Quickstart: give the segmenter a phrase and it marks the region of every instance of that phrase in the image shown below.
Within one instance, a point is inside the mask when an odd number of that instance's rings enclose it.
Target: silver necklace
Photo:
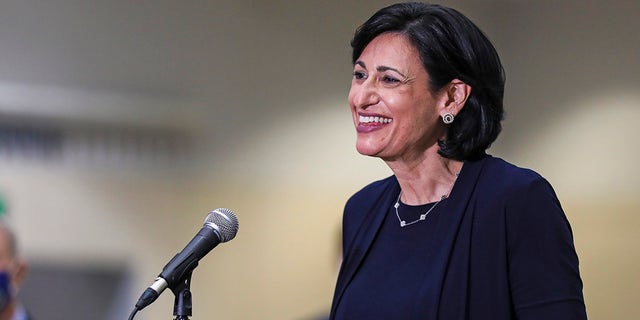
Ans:
[[[415,220],[410,222],[406,222],[405,220],[402,220],[400,216],[398,211],[398,207],[400,206],[399,202],[402,194],[402,190],[401,190],[396,201],[394,205],[396,215],[400,223],[400,227],[403,227],[411,225],[417,223],[417,222],[425,220],[428,214],[443,200],[447,198],[446,194],[441,196],[439,200],[433,204],[433,206],[423,214],[421,214],[419,218]],[[453,188],[458,177],[459,173],[456,173],[456,177],[449,193],[450,193]]]

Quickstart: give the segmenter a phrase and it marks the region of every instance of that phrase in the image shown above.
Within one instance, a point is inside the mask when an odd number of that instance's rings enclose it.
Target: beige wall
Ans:
[[[338,244],[341,210],[346,198],[364,184],[390,174],[379,160],[359,157],[353,149],[354,137],[345,100],[350,75],[348,40],[355,26],[385,1],[375,1],[368,5],[310,2],[306,4],[238,5],[255,20],[244,21],[252,28],[261,26],[263,33],[238,29],[238,46],[260,43],[260,55],[251,55],[245,46],[239,50],[253,61],[237,65],[235,73],[259,76],[259,81],[217,98],[211,112],[216,125],[233,124],[222,133],[206,126],[197,129],[205,138],[190,169],[168,167],[75,168],[61,165],[2,160],[0,164],[0,192],[9,202],[12,221],[18,230],[27,256],[32,260],[74,265],[112,265],[128,267],[134,275],[130,305],[166,263],[198,230],[208,210],[225,206],[237,212],[241,227],[235,240],[218,247],[202,261],[193,278],[194,318],[259,319],[304,319],[328,309],[338,266]],[[639,5],[634,1],[500,1],[476,2],[448,1],[474,19],[494,41],[502,55],[508,78],[504,132],[489,152],[540,172],[553,183],[571,222],[581,263],[586,303],[591,319],[635,319],[640,315],[634,305],[640,286],[639,208],[640,170],[635,162],[640,158],[640,145],[636,141],[640,116],[640,85]],[[170,317],[173,296],[166,292],[156,303],[138,315],[135,319],[158,319]],[[243,10],[236,11],[237,19],[243,20]]]

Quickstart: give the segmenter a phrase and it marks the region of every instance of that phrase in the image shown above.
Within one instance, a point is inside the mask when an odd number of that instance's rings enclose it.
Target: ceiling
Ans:
[[[344,101],[344,105],[327,105],[326,108],[344,108],[350,78],[349,41],[355,28],[377,9],[394,1],[333,1],[241,0],[237,1],[107,0],[1,0],[0,5],[0,116],[28,116],[40,118],[181,128],[214,136],[226,136],[244,131],[259,132],[261,126],[317,107],[320,101]],[[608,78],[635,84],[637,76],[628,68],[637,68],[637,38],[627,30],[636,24],[637,1],[614,2],[548,1],[528,2],[513,0],[461,1],[442,1],[459,9],[471,17],[489,34],[501,53],[509,74],[507,99],[512,109],[521,108],[510,117],[514,127],[526,127],[539,114],[535,98],[544,100],[550,93],[553,101],[580,94],[587,88],[598,89],[603,84],[576,71],[588,69]],[[566,80],[548,76],[556,73],[570,78],[571,85],[563,85],[570,92],[554,90]],[[531,97],[532,88],[545,94]],[[620,43],[634,50],[617,50]],[[523,121],[518,122],[518,112],[523,112]]]
[[[199,129],[215,126],[237,125],[252,117],[271,119],[277,112],[294,111],[306,101],[327,95],[344,95],[349,78],[349,39],[355,26],[383,2],[372,1],[364,7],[338,1],[142,1],[10,0],[0,2],[0,109],[6,115],[30,115],[55,119],[68,119],[153,125]]]

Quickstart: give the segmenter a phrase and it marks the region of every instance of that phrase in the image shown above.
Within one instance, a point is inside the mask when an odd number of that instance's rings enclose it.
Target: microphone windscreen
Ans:
[[[218,230],[220,237],[220,242],[226,242],[231,240],[235,237],[237,232],[239,228],[239,224],[238,220],[236,216],[230,209],[224,208],[219,208],[214,210],[209,213],[205,220],[205,224],[213,224],[214,229]]]

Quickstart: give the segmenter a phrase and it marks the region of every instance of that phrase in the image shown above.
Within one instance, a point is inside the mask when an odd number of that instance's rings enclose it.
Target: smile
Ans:
[[[379,123],[383,124],[392,122],[392,119],[378,116],[364,116],[360,115],[359,118],[359,122],[363,124],[374,123]]]

